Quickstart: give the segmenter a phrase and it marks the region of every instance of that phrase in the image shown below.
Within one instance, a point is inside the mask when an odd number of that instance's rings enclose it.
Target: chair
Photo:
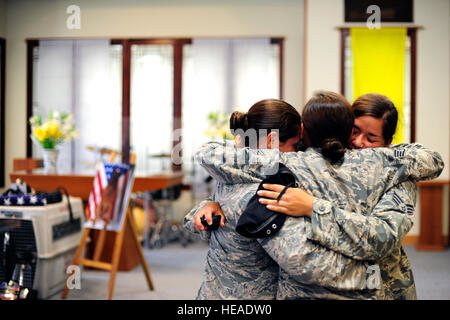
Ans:
[[[184,229],[174,225],[173,201],[177,200],[181,195],[181,185],[178,185],[165,189],[147,192],[147,198],[149,195],[150,204],[157,216],[155,224],[151,227],[150,232],[149,239],[146,241],[149,248],[157,247],[161,247],[170,242],[177,239],[183,240],[182,234],[179,232]]]
[[[118,151],[111,149],[102,147],[90,146],[86,146],[86,149],[97,153],[100,155],[100,159],[103,155],[109,155],[109,162],[113,162],[116,156],[121,155],[122,153]]]
[[[27,173],[31,173],[32,170],[45,167],[44,166],[43,159],[27,158],[14,158],[13,161],[13,171],[19,171],[26,170]]]

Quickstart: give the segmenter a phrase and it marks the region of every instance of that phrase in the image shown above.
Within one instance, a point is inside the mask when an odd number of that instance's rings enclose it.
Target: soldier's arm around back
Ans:
[[[403,182],[405,177],[416,181],[429,180],[439,177],[444,167],[444,162],[440,154],[437,152],[424,147],[420,143],[405,144],[401,144],[395,145],[389,148],[384,148],[364,149],[379,153],[377,152],[383,153],[385,157],[384,167],[392,167],[396,169],[395,175],[393,178],[393,184],[399,183],[394,180],[399,179]]]
[[[280,151],[276,149],[261,149],[239,148],[235,147],[233,143],[228,141],[222,142],[208,142],[198,149],[195,155],[195,161],[203,167],[213,177],[219,182],[227,184],[246,183],[259,183],[266,175],[276,173],[277,171],[280,158]]]
[[[413,224],[414,210],[416,199],[416,192],[417,188],[414,182],[407,181],[387,191],[369,214],[365,215],[340,209],[334,204],[326,200],[315,199],[314,202],[311,222],[312,232],[308,239],[316,241],[330,249],[358,260],[379,260],[390,254],[394,248],[400,246],[403,239],[410,230]]]

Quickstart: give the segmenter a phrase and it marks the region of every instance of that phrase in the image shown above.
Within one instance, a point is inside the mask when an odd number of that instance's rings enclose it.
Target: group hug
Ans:
[[[224,299],[363,299],[412,300],[417,298],[412,268],[402,244],[403,239],[413,226],[417,192],[416,182],[437,178],[445,166],[440,154],[417,143],[392,144],[398,121],[398,113],[392,101],[384,95],[373,93],[360,96],[351,105],[341,94],[319,90],[302,108],[301,114],[290,104],[282,100],[268,99],[257,102],[246,113],[235,111],[230,118],[230,128],[235,140],[213,141],[205,144],[195,153],[195,159],[216,182],[214,193],[189,212],[184,219],[184,225],[189,231],[200,234],[209,244],[202,281],[196,298],[201,300]],[[217,228],[211,228],[214,216],[221,217]]]

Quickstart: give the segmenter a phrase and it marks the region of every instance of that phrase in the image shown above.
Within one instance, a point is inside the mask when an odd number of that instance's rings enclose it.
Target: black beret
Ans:
[[[256,193],[250,200],[238,221],[236,228],[236,231],[243,236],[251,238],[262,238],[270,236],[278,232],[285,222],[286,216],[285,214],[272,211],[266,208],[266,205],[259,203],[259,197]],[[297,187],[295,175],[283,164],[279,162],[279,168],[276,174],[267,176],[260,184],[257,191],[264,189],[263,184],[267,183],[284,185],[285,187],[278,197],[278,201],[289,187]]]

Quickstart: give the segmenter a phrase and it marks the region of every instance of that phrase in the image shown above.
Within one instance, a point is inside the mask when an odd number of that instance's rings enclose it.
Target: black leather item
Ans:
[[[218,229],[220,225],[221,216],[219,215],[214,215],[212,216],[212,220],[213,220],[211,225],[208,224],[205,218],[205,216],[202,217],[201,220],[202,225],[208,230],[212,231]]]
[[[272,211],[266,208],[266,205],[260,204],[259,201],[260,196],[256,194],[249,200],[250,201],[239,219],[236,227],[236,231],[243,236],[251,238],[262,238],[274,235],[276,233],[280,230],[284,223],[286,218],[285,214]],[[289,187],[297,187],[296,178],[294,174],[283,164],[279,162],[279,168],[276,174],[268,176],[260,183],[257,191],[264,189],[263,184],[267,183],[284,185],[285,187],[278,197],[278,201]]]

